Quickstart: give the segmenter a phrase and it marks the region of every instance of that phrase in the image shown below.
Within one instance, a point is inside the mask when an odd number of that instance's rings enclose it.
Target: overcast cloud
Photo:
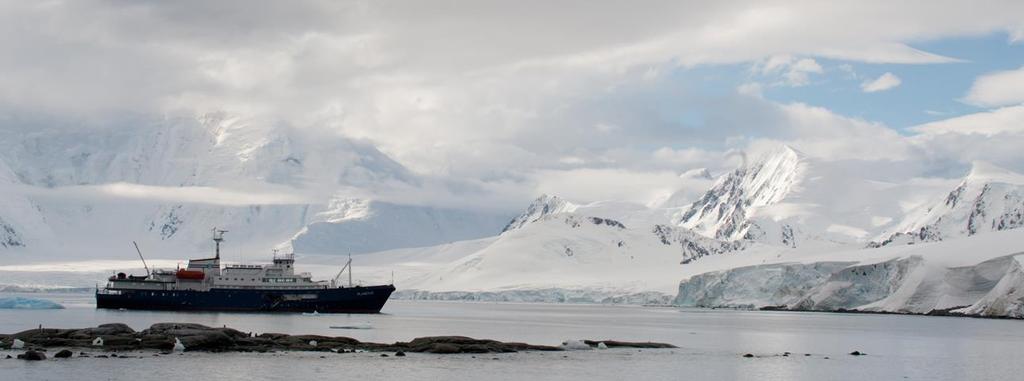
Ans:
[[[724,154],[733,148],[755,152],[767,144],[788,143],[810,155],[831,160],[857,159],[932,162],[931,172],[956,171],[963,162],[981,158],[1024,169],[1024,157],[1015,149],[985,147],[982,141],[956,147],[950,134],[1006,134],[1005,145],[1021,139],[1020,88],[998,79],[1021,77],[1017,72],[994,73],[964,91],[964,100],[981,108],[1008,106],[900,132],[880,122],[842,115],[808,101],[778,101],[762,97],[763,86],[803,87],[829,78],[831,68],[823,60],[872,64],[951,65],[963,59],[921,50],[912,46],[945,38],[1004,35],[1008,45],[1020,40],[1024,3],[1017,1],[869,1],[842,3],[815,1],[652,1],[630,2],[558,1],[216,1],[136,2],[110,1],[2,1],[0,9],[0,120],[58,120],[72,128],[85,123],[134,128],[117,122],[127,115],[198,115],[215,112],[286,123],[301,129],[327,130],[370,143],[412,171],[440,183],[473,183],[482,200],[526,198],[541,192],[571,194],[586,201],[609,198],[648,202],[679,186],[675,173],[706,166],[717,174],[738,163]],[[748,66],[756,79],[738,89],[696,89],[674,79],[674,73],[730,65]],[[397,201],[449,203],[459,197],[444,186],[410,189],[398,184],[390,192]],[[863,89],[878,92],[900,85],[898,73],[886,73]],[[693,124],[678,110],[700,110],[700,124]],[[598,185],[617,183],[629,186],[604,188]]]

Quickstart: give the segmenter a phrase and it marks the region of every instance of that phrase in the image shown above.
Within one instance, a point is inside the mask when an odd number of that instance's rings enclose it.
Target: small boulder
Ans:
[[[46,355],[41,352],[30,350],[18,356],[18,359],[21,359],[29,361],[40,361],[46,359]]]
[[[406,353],[402,351],[397,351],[395,354],[396,357],[405,357],[406,355]]]
[[[68,358],[72,357],[73,353],[69,350],[65,349],[60,351],[55,354],[54,355],[55,358]]]
[[[389,355],[385,353],[383,353],[379,355],[381,356],[379,357],[389,357]]]
[[[856,350],[852,352],[851,351],[850,355],[857,356],[867,355],[865,354],[867,353],[863,353],[859,351]]]
[[[742,357],[747,358],[753,358],[754,356],[754,355],[750,353],[747,353],[742,356]]]

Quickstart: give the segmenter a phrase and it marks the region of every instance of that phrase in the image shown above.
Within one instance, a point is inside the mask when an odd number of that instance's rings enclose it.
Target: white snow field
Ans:
[[[137,120],[137,128],[124,129],[99,127],[75,129],[33,126],[0,129],[0,252],[5,252],[6,263],[133,258],[134,252],[130,242],[134,239],[153,258],[179,259],[208,251],[210,231],[214,226],[230,230],[227,256],[240,260],[243,253],[269,253],[274,246],[296,246],[308,251],[338,254],[430,245],[495,235],[512,216],[494,212],[420,206],[372,200],[346,190],[355,187],[372,187],[376,184],[416,184],[422,180],[368,143],[354,141],[338,135],[320,134],[218,114],[201,116]],[[339,242],[350,243],[340,247],[332,247]]]

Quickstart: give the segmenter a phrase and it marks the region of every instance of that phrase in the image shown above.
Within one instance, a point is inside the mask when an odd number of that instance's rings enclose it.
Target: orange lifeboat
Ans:
[[[176,272],[176,276],[178,279],[193,280],[201,280],[205,278],[205,274],[203,271],[199,271],[185,270],[181,269]]]

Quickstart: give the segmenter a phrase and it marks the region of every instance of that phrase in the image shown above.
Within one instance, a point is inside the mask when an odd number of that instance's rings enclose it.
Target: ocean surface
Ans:
[[[586,379],[591,380],[701,380],[724,379],[751,380],[923,380],[946,379],[991,380],[1024,379],[1024,321],[914,316],[687,309],[658,307],[408,301],[391,300],[380,315],[139,312],[95,309],[90,294],[16,294],[53,300],[68,308],[60,310],[0,310],[0,334],[39,327],[76,328],[121,321],[138,330],[157,322],[192,322],[215,326],[229,326],[243,331],[346,336],[365,341],[382,342],[406,341],[420,336],[455,335],[556,345],[567,339],[605,339],[668,342],[680,349],[626,349],[485,355],[450,355],[410,354],[406,357],[380,357],[379,353],[338,354],[305,352],[287,353],[193,353],[154,357],[149,353],[128,353],[132,358],[79,358],[33,362],[1,358],[14,352],[0,350],[0,380],[101,380],[188,379],[243,380],[365,379],[542,380]],[[867,356],[849,356],[856,349]],[[743,358],[747,352],[757,357]]]

